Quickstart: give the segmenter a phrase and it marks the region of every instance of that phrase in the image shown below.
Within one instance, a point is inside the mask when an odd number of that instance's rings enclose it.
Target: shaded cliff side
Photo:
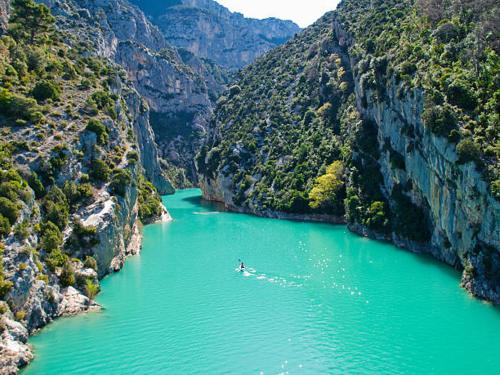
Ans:
[[[413,251],[427,253],[463,271],[462,285],[478,297],[500,303],[500,205],[498,199],[498,110],[499,70],[496,40],[486,30],[491,27],[496,5],[485,2],[481,11],[473,16],[467,5],[457,2],[456,8],[431,20],[432,11],[408,1],[343,1],[337,11],[330,13],[282,47],[276,49],[244,70],[230,89],[220,99],[213,117],[209,140],[197,159],[206,199],[221,201],[230,208],[267,216],[317,218],[323,216],[345,221],[350,229],[364,235],[386,240]]]
[[[218,65],[205,58],[205,54],[189,49],[178,49],[171,45],[170,31],[160,30],[148,20],[142,11],[125,0],[106,1],[102,0],[40,0],[48,5],[56,16],[60,28],[71,32],[73,36],[85,42],[85,48],[99,56],[112,59],[123,67],[134,86],[150,108],[149,117],[163,161],[162,166],[171,182],[178,187],[190,186],[198,181],[193,160],[204,141],[207,133],[208,121],[211,115],[214,103],[231,78],[230,74]],[[223,55],[223,46],[212,46],[214,55]],[[191,4],[195,12],[201,11],[203,4]],[[279,30],[269,29],[268,35],[281,35]],[[185,27],[182,31],[182,35],[189,35],[192,31]],[[251,60],[260,53],[265,49],[256,49]]]
[[[67,0],[61,1],[43,0],[56,16],[60,28],[71,32],[72,37],[84,41],[84,48],[87,53],[94,53],[101,57],[112,59],[126,70],[127,76],[148,106],[147,120],[152,125],[161,156],[166,161],[162,166],[171,181],[181,187],[196,180],[192,160],[205,133],[206,123],[211,111],[210,93],[214,96],[222,89],[223,83],[208,87],[203,78],[203,70],[196,72],[184,63],[176,50],[167,44],[164,37],[156,27],[152,25],[141,11],[124,0],[103,1],[97,0]],[[167,188],[163,193],[172,193]]]

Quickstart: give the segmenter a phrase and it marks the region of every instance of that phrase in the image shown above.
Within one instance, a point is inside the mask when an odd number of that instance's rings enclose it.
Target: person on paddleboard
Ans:
[[[240,271],[244,271],[245,270],[245,266],[243,262],[241,262],[240,267]]]

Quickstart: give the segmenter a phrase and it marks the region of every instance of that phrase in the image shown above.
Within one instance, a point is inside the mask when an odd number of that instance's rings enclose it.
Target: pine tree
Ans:
[[[13,0],[12,5],[13,11],[10,20],[10,33],[19,40],[23,40],[27,41],[31,44],[38,42],[43,42],[53,33],[55,20],[47,6],[43,4],[38,4],[31,0]]]

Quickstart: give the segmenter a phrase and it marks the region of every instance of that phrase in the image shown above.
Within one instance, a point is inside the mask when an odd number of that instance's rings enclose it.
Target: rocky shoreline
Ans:
[[[59,318],[64,317],[74,316],[85,313],[93,313],[101,311],[102,306],[90,299],[81,292],[71,286],[60,291],[56,312],[44,325],[30,331],[27,327],[16,320],[13,313],[3,314],[0,320],[0,325],[4,328],[0,338],[0,374],[5,375],[13,375],[17,374],[19,369],[28,365],[34,358],[33,347],[28,343],[29,337],[40,332],[46,325]],[[109,270],[113,272],[118,272],[123,268],[125,261],[128,257],[139,255],[142,249],[142,242],[143,234],[141,229],[142,225],[138,220],[135,226],[129,243],[124,254],[116,257],[112,261]],[[162,214],[155,224],[164,223],[172,221],[171,216],[164,207]],[[97,279],[97,272],[87,268],[84,272],[93,273]]]
[[[282,212],[267,210],[262,211],[254,210],[244,207],[238,207],[223,201],[222,199],[216,199],[213,194],[202,189],[203,197],[205,201],[219,204],[229,211],[238,213],[247,214],[259,217],[275,219],[308,222],[325,223],[337,225],[345,225],[349,231],[357,235],[374,240],[389,243],[397,247],[411,252],[417,254],[431,254],[435,259],[463,272],[463,269],[460,264],[447,261],[446,257],[441,256],[437,253],[430,251],[428,246],[417,242],[402,238],[395,233],[384,234],[372,230],[358,223],[348,224],[345,218],[329,215],[307,214],[293,214]],[[500,298],[495,298],[495,293],[489,293],[487,285],[482,285],[484,288],[479,295],[477,292],[477,284],[465,271],[459,284],[473,296],[497,306],[500,306]],[[487,298],[483,295],[493,296]]]

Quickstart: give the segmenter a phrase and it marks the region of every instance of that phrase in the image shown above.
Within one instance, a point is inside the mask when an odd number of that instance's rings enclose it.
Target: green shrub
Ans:
[[[84,226],[80,220],[74,222],[73,233],[74,240],[80,248],[90,248],[98,244],[99,244],[99,239],[97,235],[97,228],[93,226]]]
[[[12,201],[16,201],[19,197],[20,194],[23,189],[23,187],[21,183],[17,181],[15,181],[9,180],[11,181],[7,181],[0,183],[0,197],[4,197]]]
[[[66,164],[68,159],[69,152],[68,147],[64,144],[60,144],[56,146],[51,150],[51,156],[49,160],[50,168],[50,174],[53,176],[57,176]]]
[[[0,213],[1,215],[9,220],[10,225],[14,225],[16,222],[18,218],[19,214],[19,205],[4,197],[0,197]]]
[[[103,91],[98,91],[91,95],[91,100],[96,106],[100,110],[102,110],[110,116],[111,118],[116,119],[117,115],[115,109],[115,98],[107,92]]]
[[[141,176],[139,182],[139,217],[142,223],[147,224],[151,223],[161,215],[162,211],[162,205],[160,197],[157,192],[156,188],[148,181]]]
[[[97,262],[95,258],[91,256],[88,256],[85,258],[84,265],[86,268],[90,268],[96,271],[98,270],[98,267]]]
[[[11,289],[13,285],[13,283],[9,280],[5,280],[5,277],[3,269],[3,247],[0,247],[0,299],[4,299],[6,295]]]
[[[58,250],[62,244],[63,240],[63,236],[58,226],[53,223],[49,221],[42,226],[42,232],[40,241],[40,245],[42,249],[49,253]]]
[[[85,286],[85,292],[87,296],[90,300],[94,300],[94,299],[97,295],[99,293],[100,289],[99,285],[92,282],[94,281],[87,279]]]
[[[45,259],[45,261],[50,270],[54,272],[56,268],[64,266],[69,260],[67,255],[62,253],[60,249],[59,249],[52,251]]]
[[[11,92],[4,88],[0,88],[0,113],[12,120],[21,119],[35,122],[41,119],[42,115],[40,114],[38,105],[34,99],[26,98]]]
[[[456,149],[457,150],[457,154],[459,158],[459,163],[476,162],[480,162],[482,153],[481,152],[480,146],[470,139],[466,139],[459,142]]]
[[[62,190],[56,186],[54,186],[45,197],[43,201],[42,206],[44,210],[46,220],[50,221],[56,225],[60,230],[64,230],[68,223],[69,217],[69,205],[66,197]]]
[[[471,90],[465,83],[461,82],[454,82],[447,87],[446,93],[449,104],[455,105],[464,109],[468,111],[473,111],[477,105],[477,101],[473,94]]]
[[[29,228],[30,230],[30,223],[28,220],[24,220],[24,221],[18,224],[15,228],[15,234],[18,239],[23,240],[27,239],[30,233]]]
[[[114,172],[111,179],[110,188],[111,192],[116,195],[123,196],[125,195],[127,189],[130,185],[132,181],[131,173],[127,170],[119,169]]]
[[[96,119],[90,119],[86,128],[86,130],[95,133],[97,137],[97,142],[102,145],[106,144],[108,141],[108,130],[104,124],[98,120]]]
[[[500,200],[500,179],[497,179],[491,183],[491,191],[493,196],[498,200]]]
[[[98,182],[107,182],[109,179],[111,171],[110,170],[109,166],[103,161],[99,159],[94,159],[91,164],[90,168],[89,169],[89,175],[92,180]]]
[[[43,102],[49,99],[56,100],[60,97],[61,93],[61,89],[59,85],[52,81],[43,80],[38,82],[37,82],[32,91],[33,97],[39,102]]]
[[[93,189],[91,184],[87,183],[80,184],[76,182],[70,181],[66,181],[63,188],[63,191],[65,195],[72,210],[74,210],[79,206],[84,203],[88,202],[93,195]]]
[[[45,194],[46,193],[45,188],[40,179],[39,179],[37,174],[33,172],[29,176],[27,181],[29,185],[34,192],[35,193],[35,197],[38,199],[42,198]]]
[[[9,235],[11,230],[11,225],[9,219],[8,219],[1,214],[0,215],[0,237],[3,237]]]
[[[26,312],[24,310],[20,310],[15,313],[15,319],[20,322],[24,320],[26,316]]]
[[[229,88],[229,94],[231,97],[237,95],[241,92],[241,87],[237,85],[234,85]]]
[[[131,151],[129,151],[126,156],[129,163],[130,164],[136,164],[139,160],[139,155],[137,151],[133,150]]]
[[[63,265],[62,268],[61,274],[59,278],[60,282],[63,287],[66,287],[75,285],[76,280],[75,275],[75,273],[72,265],[70,261],[66,260]]]
[[[28,68],[30,71],[34,71],[38,73],[41,73],[46,64],[46,57],[42,50],[38,49],[32,49],[28,51],[27,52],[27,64]]]
[[[367,217],[365,221],[365,225],[374,230],[381,231],[385,231],[387,226],[389,222],[388,214],[386,212],[385,203],[380,201],[373,201],[370,206],[367,213]]]
[[[425,125],[435,134],[442,136],[447,137],[453,129],[456,129],[457,125],[457,121],[455,116],[452,110],[445,106],[434,106],[425,109],[422,116]]]

